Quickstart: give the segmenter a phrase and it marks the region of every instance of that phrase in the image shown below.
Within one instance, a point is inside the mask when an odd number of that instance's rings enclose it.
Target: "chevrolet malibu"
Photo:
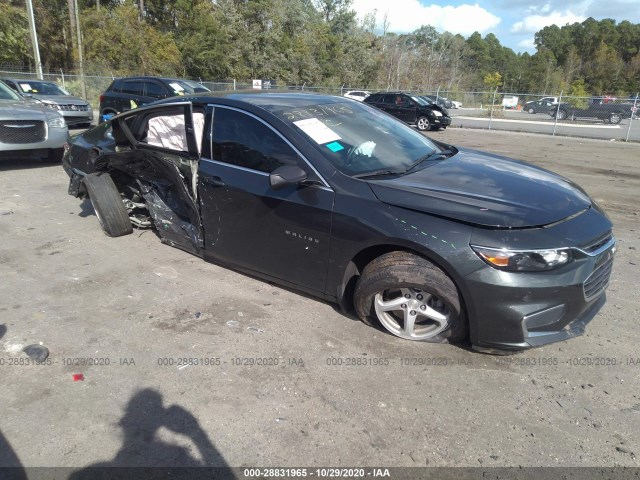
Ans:
[[[155,228],[163,241],[208,260],[338,303],[345,312],[354,312],[366,324],[380,326],[401,339],[431,342],[470,342],[476,350],[496,353],[533,347],[578,336],[604,303],[616,246],[610,220],[579,186],[556,174],[522,162],[435,142],[380,110],[339,97],[289,93],[236,93],[221,96],[199,95],[167,100],[119,115],[76,138],[64,155],[63,166],[70,178],[69,194],[90,199],[103,230],[112,237],[131,233],[133,228]]]

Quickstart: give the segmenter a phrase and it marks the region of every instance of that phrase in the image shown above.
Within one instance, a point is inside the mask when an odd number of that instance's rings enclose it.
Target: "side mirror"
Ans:
[[[270,185],[272,189],[277,190],[290,185],[297,185],[307,179],[307,173],[302,169],[296,165],[283,165],[274,170],[269,176]]]

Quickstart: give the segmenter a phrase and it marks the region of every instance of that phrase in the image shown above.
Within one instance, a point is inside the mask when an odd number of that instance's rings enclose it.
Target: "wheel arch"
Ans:
[[[347,264],[342,275],[342,281],[337,287],[337,301],[343,311],[348,312],[353,310],[353,294],[357,280],[366,266],[375,259],[385,254],[397,251],[402,251],[416,255],[429,261],[439,268],[452,280],[458,291],[462,308],[467,314],[467,321],[469,317],[469,303],[466,299],[471,295],[466,290],[461,278],[447,261],[439,255],[423,246],[400,241],[371,244],[364,247],[355,254]],[[468,326],[473,329],[470,321]]]

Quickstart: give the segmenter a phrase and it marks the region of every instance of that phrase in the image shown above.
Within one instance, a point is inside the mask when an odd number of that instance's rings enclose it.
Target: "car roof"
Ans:
[[[20,79],[4,77],[0,79],[1,80],[8,80],[17,83],[51,83],[56,84],[56,82],[52,80],[36,79]]]
[[[196,82],[190,79],[185,79],[168,77],[150,76],[127,76],[125,77],[120,77],[115,79],[116,81],[125,80],[158,80],[167,82],[172,81],[185,81]]]
[[[212,98],[225,99],[253,105],[268,110],[276,110],[289,107],[301,108],[321,104],[330,104],[345,103],[345,97],[322,94],[294,92],[271,92],[267,91],[259,92],[248,90],[243,92],[235,91],[196,93],[163,100],[154,104],[167,103],[171,103],[177,101],[190,101],[198,103],[210,103]]]

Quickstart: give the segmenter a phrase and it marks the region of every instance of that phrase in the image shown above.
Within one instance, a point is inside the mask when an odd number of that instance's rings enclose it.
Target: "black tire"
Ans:
[[[615,112],[613,113],[611,113],[611,114],[608,120],[609,120],[609,123],[614,124],[618,124],[621,122],[622,118],[622,114]]]
[[[558,120],[562,120],[566,118],[567,114],[564,110],[558,110],[556,114],[557,121]]]
[[[534,108],[530,107],[528,110],[529,115],[530,114],[534,114],[535,112]]]
[[[108,173],[95,173],[84,176],[84,184],[99,222],[103,230],[108,236],[117,237],[129,234],[133,232],[133,228],[126,209],[124,205],[121,197],[111,177]]]
[[[389,253],[381,256],[369,263],[364,269],[357,282],[354,293],[354,308],[359,318],[368,325],[380,324],[389,332],[402,338],[409,338],[391,330],[378,316],[374,303],[375,298],[383,299],[385,292],[403,289],[424,293],[439,301],[445,306],[448,313],[447,327],[434,335],[427,334],[422,338],[410,338],[432,343],[455,342],[461,341],[467,337],[468,325],[466,315],[455,284],[447,274],[428,260],[407,252],[398,251]]]
[[[422,116],[417,119],[416,124],[418,130],[423,131],[427,131],[431,129],[431,124],[428,118],[429,117]]]

